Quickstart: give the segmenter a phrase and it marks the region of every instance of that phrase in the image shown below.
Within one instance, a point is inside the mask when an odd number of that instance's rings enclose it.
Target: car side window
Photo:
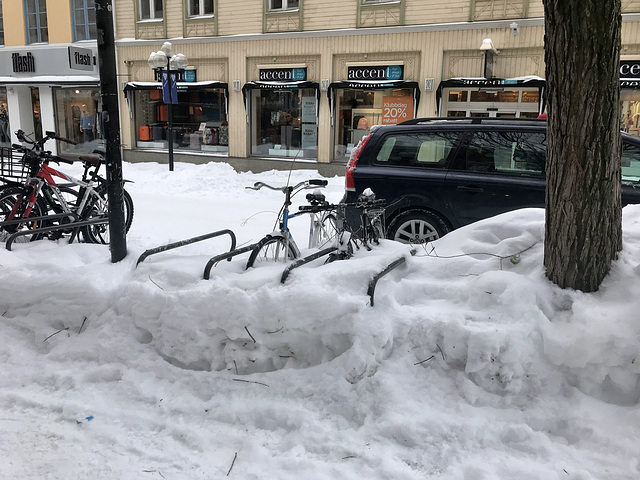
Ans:
[[[460,138],[460,132],[438,132],[408,133],[393,133],[385,137],[382,145],[376,157],[376,163],[380,164],[404,166],[414,166],[432,168],[443,168],[448,157]]]
[[[458,168],[475,172],[490,172],[537,177],[544,177],[546,156],[546,135],[541,132],[491,131],[489,132],[474,132],[463,155],[464,160],[458,163]]]
[[[621,157],[622,163],[622,180],[627,181],[640,181],[640,146],[634,143],[623,141],[622,153]]]

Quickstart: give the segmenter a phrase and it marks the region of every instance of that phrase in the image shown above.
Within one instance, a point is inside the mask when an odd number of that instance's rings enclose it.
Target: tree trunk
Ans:
[[[621,200],[621,161],[619,62],[621,39],[621,0],[543,0],[545,17],[545,53],[548,107],[546,182],[546,213],[544,263],[547,277],[560,287],[592,292],[598,289],[622,247]]]

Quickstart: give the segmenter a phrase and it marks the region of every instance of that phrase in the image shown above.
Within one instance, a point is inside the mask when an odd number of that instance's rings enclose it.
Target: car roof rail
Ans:
[[[537,125],[546,122],[546,119],[530,118],[524,118],[504,117],[500,118],[494,117],[428,117],[424,118],[418,118],[405,121],[398,125],[423,125],[431,123],[453,123],[476,124],[511,124],[515,122],[520,123],[532,123]]]

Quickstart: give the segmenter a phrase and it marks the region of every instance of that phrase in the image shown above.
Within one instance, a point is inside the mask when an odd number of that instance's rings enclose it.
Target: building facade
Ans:
[[[118,68],[121,89],[120,116],[124,159],[165,161],[170,140],[177,160],[206,161],[220,157],[246,158],[248,162],[263,159],[343,164],[355,146],[372,125],[395,123],[415,117],[454,116],[535,117],[544,110],[544,25],[542,0],[271,0],[113,0]],[[11,129],[37,133],[51,129],[80,143],[102,136],[94,0],[3,0],[0,9],[0,117],[0,144],[11,142]],[[623,0],[621,87],[623,124],[631,133],[640,133],[640,0]],[[169,40],[174,54],[185,54],[188,64],[179,73],[175,94],[177,102],[169,108],[164,99],[159,75],[148,65],[149,56]]]
[[[89,142],[101,136],[100,121],[101,110],[96,37],[95,6],[92,0],[5,0],[0,3],[0,10],[2,29],[0,37],[4,45],[0,46],[0,146],[7,146],[16,141],[15,132],[18,128],[40,139],[43,132],[52,130],[78,143]],[[68,144],[51,144],[46,147],[53,150],[69,148]]]

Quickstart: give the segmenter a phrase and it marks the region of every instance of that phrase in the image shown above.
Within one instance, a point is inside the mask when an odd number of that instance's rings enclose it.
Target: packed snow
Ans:
[[[148,257],[136,267],[137,258],[147,249],[222,229],[232,229],[240,246],[251,243],[272,230],[284,196],[278,191],[245,189],[258,180],[279,186],[321,176],[313,169],[239,174],[227,163],[178,164],[171,173],[164,164],[123,164],[136,212],[127,238],[128,256],[113,264],[107,246],[44,240],[0,249],[0,367],[0,478],[49,480],[258,479],[361,480],[365,479],[538,480],[636,479],[640,477],[640,319],[640,205],[623,209],[624,248],[598,293],[563,290],[548,282],[543,271],[544,210],[519,210],[464,227],[422,248],[384,240],[370,251],[358,249],[351,259],[324,264],[322,259],[293,270],[284,284],[279,283],[284,266],[270,264],[244,271],[248,253],[214,266],[209,281],[202,278],[207,260],[230,249],[230,238],[225,235]],[[291,221],[293,235],[305,254],[309,222],[304,216]],[[373,298],[366,294],[370,277],[401,257],[406,261],[379,280]],[[342,198],[344,177],[333,177],[324,192],[332,202]],[[304,192],[294,198],[294,209],[305,202]]]

